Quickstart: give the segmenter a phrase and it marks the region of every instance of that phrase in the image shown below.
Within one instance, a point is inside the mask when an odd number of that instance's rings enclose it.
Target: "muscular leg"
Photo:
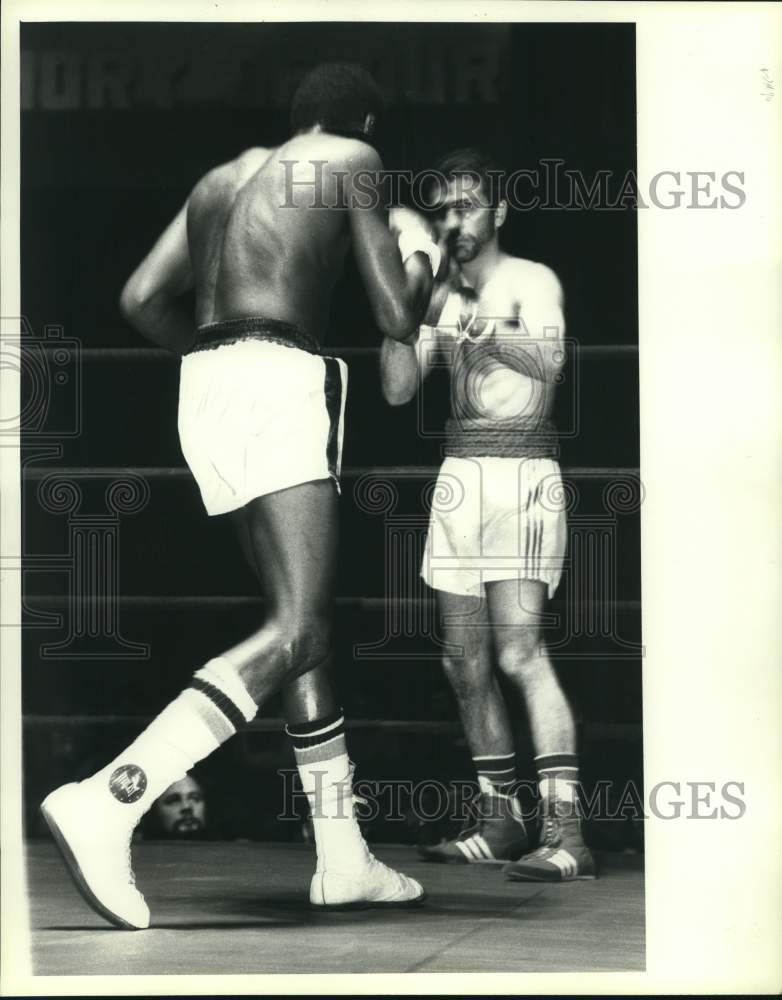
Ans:
[[[41,808],[82,894],[95,910],[120,927],[141,928],[149,926],[149,911],[131,872],[129,846],[133,828],[159,795],[252,719],[259,705],[280,686],[326,666],[330,653],[330,612],[336,548],[336,508],[333,488],[328,480],[308,483],[257,499],[245,508],[247,533],[269,604],[269,619],[261,629],[197,671],[189,687],[173,700],[123,752],[84,782],[62,786],[46,798]],[[353,811],[350,765],[344,741],[344,722],[339,711],[320,717],[322,688],[318,683],[303,686],[290,711],[299,710],[308,721],[288,723],[302,783],[313,807],[318,862],[309,895],[315,905],[373,904],[402,906],[423,899],[421,884],[384,866],[368,852]],[[86,827],[83,816],[99,817]]]
[[[264,642],[274,643],[281,630],[281,620],[297,617],[306,620],[312,613],[329,634],[332,608],[332,594],[337,535],[336,501],[331,481],[319,481],[256,500],[233,514],[232,518],[243,554],[262,587],[269,604],[269,616],[266,627],[254,637],[262,648]],[[284,683],[282,689],[283,709],[288,724],[308,723],[331,714],[337,707],[331,680],[331,658],[327,656],[305,672]]]
[[[310,891],[310,900],[318,906],[368,902],[378,905],[403,905],[424,898],[420,884],[380,864],[368,851],[353,811],[351,768],[344,737],[344,720],[335,702],[328,674],[331,658],[331,616],[337,545],[336,496],[332,482],[324,479],[260,498],[246,505],[239,535],[250,552],[269,605],[269,619],[260,631],[221,656],[233,666],[258,704],[282,684],[285,713],[303,788],[310,802],[318,860]]]
[[[455,695],[480,787],[479,814],[456,839],[429,846],[420,846],[419,853],[427,860],[459,864],[506,861],[518,857],[527,845],[527,837],[520,808],[514,793],[515,761],[513,738],[506,707],[492,663],[491,638],[485,598],[472,598],[438,591],[438,603],[442,616],[444,637],[454,651],[443,658],[444,669]]]
[[[503,756],[513,752],[513,741],[506,707],[491,662],[491,638],[485,597],[481,602],[480,610],[474,615],[477,598],[437,591],[437,601],[441,616],[444,637],[447,643],[461,650],[461,654],[447,654],[443,660],[444,671],[455,695],[468,744],[473,757]]]
[[[223,654],[222,658],[233,665],[253,699],[260,704],[283,684],[326,662],[329,656],[331,628],[330,611],[336,544],[336,505],[332,486],[327,480],[298,486],[253,500],[244,510],[249,536],[265,595],[269,604],[269,618],[262,628]]]
[[[487,583],[488,610],[499,668],[524,699],[531,725],[533,744],[537,756],[552,753],[575,753],[575,729],[572,714],[540,636],[538,621],[545,601],[546,584],[535,580],[507,580]]]
[[[546,583],[530,580],[487,583],[489,612],[499,667],[525,699],[530,720],[541,799],[541,835],[539,848],[505,868],[508,879],[525,881],[562,881],[594,878],[594,860],[581,835],[578,796],[578,762],[575,743],[575,729],[572,714],[541,639],[538,622],[545,598]]]

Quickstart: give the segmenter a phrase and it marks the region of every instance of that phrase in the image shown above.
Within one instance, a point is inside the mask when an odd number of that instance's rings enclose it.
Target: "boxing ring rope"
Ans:
[[[117,600],[123,607],[135,609],[186,610],[213,610],[263,607],[264,599],[259,595],[118,595]],[[22,476],[25,481],[38,481],[51,476],[73,476],[120,477],[129,473],[151,480],[164,481],[193,479],[187,466],[126,467],[122,466],[48,466],[23,463]],[[25,714],[22,721],[26,729],[39,729],[51,726],[72,728],[77,727],[146,726],[152,717],[118,714],[80,715]],[[167,350],[147,346],[107,347],[82,347],[78,354],[85,362],[176,364],[181,359]],[[406,734],[459,735],[462,731],[461,723],[454,721],[382,719],[354,719],[347,720],[347,728],[355,730],[392,730]],[[429,465],[347,466],[342,469],[342,478],[357,479],[368,475],[411,478],[435,478],[440,468],[438,463]],[[641,735],[641,724],[632,722],[579,722],[583,734],[594,739],[638,740]],[[420,605],[430,601],[425,597],[374,597],[340,596],[335,598],[335,606],[365,609],[382,609],[390,603],[401,605]],[[562,476],[599,479],[639,476],[639,467],[581,466],[562,466]],[[637,357],[638,348],[635,344],[613,345],[578,344],[573,352],[584,358]],[[379,357],[380,346],[340,347],[326,345],[325,353],[346,359]],[[280,733],[285,721],[280,718],[257,718],[245,728],[245,733]],[[54,607],[70,599],[65,595],[29,595],[25,599],[31,606]],[[613,600],[616,611],[640,612],[640,600]],[[44,344],[45,351],[55,350],[56,345]],[[87,596],[76,600],[92,600]]]
[[[212,607],[236,608],[262,606],[265,602],[263,595],[118,595],[117,599],[121,605],[136,609],[157,608],[168,610],[182,609],[191,610],[207,610]],[[400,604],[421,605],[428,603],[430,598],[410,597],[378,597],[338,596],[333,600],[337,607],[357,607],[365,609],[381,609],[390,601]],[[28,595],[28,600],[42,605],[52,605],[74,600],[91,601],[90,597],[70,595]],[[626,611],[640,609],[640,600],[615,600],[611,602],[617,609]],[[555,599],[549,603],[554,607],[567,602]]]
[[[153,715],[144,716],[113,714],[97,715],[72,715],[28,714],[23,716],[23,725],[29,728],[43,728],[50,726],[77,728],[86,726],[95,727],[122,725],[142,729],[152,721]],[[345,727],[350,730],[391,730],[408,734],[437,735],[461,735],[464,729],[459,721],[427,720],[369,719],[345,718]],[[636,739],[641,737],[641,723],[597,723],[579,723],[580,731],[593,739]],[[284,718],[260,717],[247,724],[239,734],[256,733],[270,733],[281,734],[284,730],[285,722]]]
[[[85,466],[60,467],[54,466],[26,466],[23,470],[23,479],[28,480],[37,480],[52,476],[98,476],[113,477],[131,473],[144,478],[153,479],[169,479],[192,478],[190,470],[185,466],[136,467],[106,466],[95,467]],[[437,476],[439,465],[360,466],[344,467],[341,471],[341,478],[359,478],[366,475],[417,477]],[[563,466],[561,470],[564,476],[604,478],[628,476],[637,476],[640,472],[638,467]]]
[[[72,475],[77,474],[115,476],[131,472],[141,476],[154,479],[192,478],[187,466],[155,467],[38,467],[25,465],[23,475],[26,480],[37,480],[49,475]],[[166,350],[147,346],[109,347],[82,347],[78,355],[85,361],[166,363],[174,364],[182,359]],[[344,466],[341,473],[343,478],[359,478],[366,475],[410,476],[437,476],[439,465],[400,465],[396,466]],[[573,351],[586,358],[613,357],[631,357],[638,354],[638,344],[576,344]],[[639,476],[639,467],[562,466],[562,473],[566,476],[605,478],[612,476]],[[363,347],[349,346],[325,347],[326,352],[342,358],[379,357],[380,345]],[[57,344],[43,344],[47,352],[56,350]]]
[[[260,595],[118,595],[118,601],[124,607],[139,609],[186,610],[212,610],[263,606],[264,598]],[[51,726],[69,728],[126,726],[140,729],[148,725],[153,717],[120,714],[90,715],[24,714],[22,722],[27,729],[39,729]],[[368,731],[389,730],[410,735],[460,735],[463,730],[459,721],[394,719],[368,719],[352,718],[345,721],[347,729]],[[594,740],[615,740],[636,741],[642,737],[641,723],[578,721],[579,737]],[[427,603],[430,598],[337,596],[334,603],[339,607],[357,607],[363,609],[380,609],[390,603],[411,605]],[[242,733],[282,733],[285,723],[283,718],[259,718],[247,724]],[[58,606],[74,598],[67,595],[30,595],[27,601],[37,606]],[[640,611],[640,600],[614,600],[613,605],[617,611]],[[554,600],[553,608],[566,602]],[[76,598],[88,602],[89,597]]]
[[[79,356],[86,361],[101,361],[164,362],[175,363],[181,360],[178,356],[164,349],[141,346],[137,347],[84,347],[80,349]],[[612,345],[600,345],[584,344],[574,346],[574,350],[582,357],[631,356],[639,352],[636,344]],[[329,354],[347,359],[364,357],[379,356],[380,346],[347,346],[343,347],[326,345],[324,351]],[[56,345],[43,344],[45,351],[54,350]]]

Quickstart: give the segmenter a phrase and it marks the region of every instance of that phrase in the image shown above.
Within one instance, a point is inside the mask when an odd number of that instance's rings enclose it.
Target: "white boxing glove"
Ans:
[[[438,246],[433,241],[428,233],[421,226],[414,226],[403,230],[398,234],[398,244],[403,263],[416,252],[423,252],[428,256],[433,276],[438,274],[441,261],[441,252]]]

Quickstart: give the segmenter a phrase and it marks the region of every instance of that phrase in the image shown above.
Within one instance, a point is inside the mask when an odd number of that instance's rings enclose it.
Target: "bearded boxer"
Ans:
[[[594,877],[594,859],[582,840],[577,798],[578,768],[573,717],[540,636],[541,612],[560,581],[567,540],[556,431],[551,421],[554,388],[565,359],[562,291],[556,275],[545,265],[502,252],[497,237],[508,211],[500,187],[501,174],[484,154],[467,148],[445,157],[434,170],[442,177],[434,200],[434,229],[450,258],[449,280],[437,284],[417,342],[404,344],[386,337],[380,354],[384,397],[394,406],[410,401],[429,371],[435,354],[450,364],[452,413],[446,427],[445,456],[434,493],[421,576],[436,592],[447,648],[443,666],[455,695],[478,778],[480,794],[477,822],[453,840],[420,849],[427,860],[460,863],[510,862],[505,870],[510,879],[556,881]],[[531,726],[541,801],[541,841],[531,853],[518,798],[512,729],[496,671],[503,675],[525,703]]]
[[[178,421],[182,449],[209,515],[230,514],[267,598],[267,619],[257,631],[196,671],[191,683],[126,750],[86,781],[61,787],[44,800],[42,810],[85,899],[113,924],[130,930],[149,926],[149,909],[134,883],[128,847],[133,828],[159,795],[254,717],[259,707],[279,688],[304,790],[310,799],[318,858],[309,896],[314,906],[405,905],[422,901],[423,889],[417,882],[384,866],[368,851],[355,818],[343,717],[330,683],[331,609],[337,541],[337,506],[347,371],[343,362],[321,354],[332,292],[351,244],[379,327],[388,338],[402,340],[414,334],[427,306],[439,252],[422,230],[391,235],[378,184],[382,163],[371,142],[383,101],[372,79],[358,67],[334,64],[319,67],[305,78],[294,96],[291,115],[292,138],[277,148],[254,148],[205,175],[123,290],[120,309],[130,323],[150,340],[182,355]],[[179,296],[192,287],[195,292],[196,329]]]

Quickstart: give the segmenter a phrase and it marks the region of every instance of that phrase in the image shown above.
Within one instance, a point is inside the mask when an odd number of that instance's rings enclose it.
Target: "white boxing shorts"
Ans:
[[[566,550],[567,528],[564,492],[558,462],[552,458],[514,457],[447,457],[442,464],[432,497],[429,526],[421,572],[423,578],[431,588],[465,596],[483,596],[486,582],[525,579],[542,581],[547,585],[549,599],[553,596],[561,578]]]
[[[182,452],[200,490],[208,515],[219,515],[242,507],[252,499],[307,482],[331,478],[339,491],[348,367],[342,360],[318,355],[316,343],[289,324],[272,320],[250,318],[213,323],[199,329],[195,348],[181,360],[178,424]]]

